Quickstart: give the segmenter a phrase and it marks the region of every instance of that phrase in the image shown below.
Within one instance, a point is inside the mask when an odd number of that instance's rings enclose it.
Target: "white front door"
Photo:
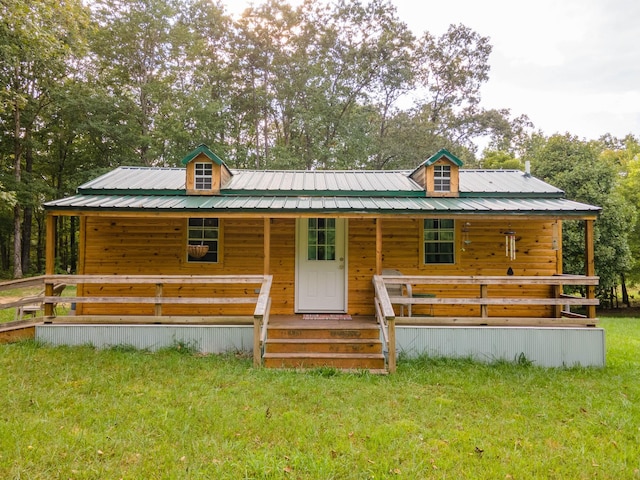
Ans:
[[[346,250],[345,246],[346,224],[345,219],[327,218],[297,219],[296,266],[296,311],[302,313],[323,312],[346,313]]]

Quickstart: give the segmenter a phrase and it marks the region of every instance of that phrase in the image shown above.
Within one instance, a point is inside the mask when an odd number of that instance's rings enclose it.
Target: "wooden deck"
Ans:
[[[562,275],[547,277],[451,277],[373,276],[376,316],[324,318],[322,314],[307,318],[302,315],[271,315],[271,276],[77,276],[50,275],[39,278],[47,292],[41,299],[46,314],[31,325],[6,325],[0,336],[0,340],[11,341],[33,337],[37,322],[65,327],[69,335],[83,336],[80,331],[101,331],[106,336],[109,328],[121,333],[120,342],[128,342],[135,337],[145,349],[156,344],[145,335],[149,335],[163,343],[174,332],[199,331],[200,338],[218,334],[221,338],[212,353],[239,349],[253,352],[254,366],[301,369],[326,367],[347,370],[366,370],[374,372],[394,371],[398,348],[406,348],[407,342],[413,345],[425,328],[462,329],[469,327],[489,329],[515,329],[531,327],[540,331],[564,328],[594,329],[596,323],[595,310],[598,301],[589,290],[586,298],[564,295],[562,285],[596,285],[597,277],[570,276]],[[146,296],[90,296],[58,297],[50,295],[55,283],[97,284],[125,282],[129,284],[154,285]],[[89,305],[102,303],[115,306],[137,302],[152,306],[152,314],[141,315],[109,314],[54,316],[53,305],[56,301]],[[181,283],[196,284],[209,283],[213,285],[234,283],[259,286],[256,288],[243,288],[246,296],[204,295],[197,297],[166,295],[163,286]],[[462,291],[452,287],[442,295],[389,295],[387,285],[410,283],[415,286],[469,285],[478,291]],[[237,305],[247,304],[245,315],[211,315],[204,312],[193,316],[170,314],[162,307],[177,304],[219,306],[218,310],[223,314]],[[528,306],[548,306],[556,316],[498,316],[501,306],[514,304]],[[478,308],[470,315],[442,315],[420,316],[420,310],[434,311],[445,306],[461,306]],[[528,285],[548,285],[552,293],[549,297],[531,296]],[[506,296],[501,286],[513,284],[530,296]],[[413,336],[398,342],[396,336],[396,327],[403,328]],[[570,311],[571,305],[588,307],[587,316]],[[408,307],[409,316],[396,315],[400,307]],[[5,305],[13,308],[27,300]],[[543,335],[566,335],[547,332]]]

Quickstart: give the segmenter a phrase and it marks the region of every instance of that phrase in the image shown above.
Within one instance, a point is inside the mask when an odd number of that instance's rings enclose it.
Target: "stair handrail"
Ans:
[[[375,306],[377,323],[379,324],[383,339],[387,349],[387,366],[390,373],[396,372],[396,366],[395,314],[382,276],[378,275],[374,275],[372,280],[374,287],[374,302]]]

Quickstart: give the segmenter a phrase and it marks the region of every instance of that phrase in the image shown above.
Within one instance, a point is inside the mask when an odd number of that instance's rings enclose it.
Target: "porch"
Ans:
[[[56,284],[100,286],[97,291],[105,291],[108,284],[129,285],[132,295],[53,296],[48,293],[42,298],[45,314],[42,322],[35,326],[35,338],[46,343],[72,345],[92,344],[101,347],[123,344],[153,350],[181,342],[205,353],[244,352],[252,355],[254,365],[275,368],[311,368],[325,366],[334,368],[394,372],[398,355],[409,357],[423,355],[474,357],[479,360],[514,360],[525,358],[537,365],[550,366],[575,365],[604,366],[604,331],[596,326],[595,310],[598,300],[591,296],[597,277],[559,275],[548,277],[485,277],[373,276],[373,300],[377,316],[306,319],[301,315],[271,315],[271,275],[221,276],[132,276],[50,275],[41,277],[46,292],[51,292]],[[113,314],[54,315],[53,302],[81,305],[106,304],[111,307],[138,305],[152,308],[152,314],[127,315]],[[491,309],[513,304],[552,309],[553,316],[495,316]],[[418,290],[421,286],[434,290],[449,290],[447,296],[389,296],[388,285],[408,283]],[[477,309],[477,315],[419,315],[420,309],[439,305]],[[172,315],[170,309],[174,306],[212,307],[226,314]],[[567,296],[563,292],[564,285],[586,285],[587,298]],[[553,294],[546,298],[526,296],[530,285],[546,285]],[[470,286],[478,291],[476,295],[462,294],[459,288],[451,288],[452,284]],[[394,308],[413,306],[414,316],[397,315]],[[506,285],[516,286],[522,294],[506,296]],[[586,305],[586,314],[575,313],[570,306]],[[192,296],[195,286],[202,296]]]

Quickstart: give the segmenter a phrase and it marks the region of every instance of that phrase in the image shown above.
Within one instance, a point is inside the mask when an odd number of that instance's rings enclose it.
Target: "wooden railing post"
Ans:
[[[395,314],[391,303],[388,294],[383,277],[375,274],[373,278],[374,290],[374,301],[376,305],[376,318],[380,326],[382,333],[387,345],[387,352],[388,354],[387,365],[389,373],[395,372],[396,368],[396,343],[395,320]]]
[[[155,293],[156,299],[157,300],[161,299],[163,295],[163,284],[161,283],[156,283],[156,289]],[[162,303],[157,303],[155,304],[154,313],[155,316],[162,316]]]
[[[273,280],[273,275],[265,275],[262,282],[259,295],[254,313],[253,330],[253,363],[255,367],[259,367],[262,362],[262,346],[266,339],[266,330],[269,321],[271,304],[270,291]]]
[[[261,364],[262,357],[261,344],[261,336],[262,318],[258,315],[254,316],[253,329],[253,366],[258,368]]]
[[[387,318],[389,340],[388,351],[388,367],[389,373],[395,373],[396,369],[396,339],[395,318]]]
[[[480,294],[481,298],[488,298],[488,285],[486,284],[481,284],[480,287]],[[481,313],[481,317],[486,319],[489,315],[488,314],[488,305],[486,304],[481,304],[480,307]]]
[[[552,287],[554,298],[559,299],[557,298],[561,298],[563,292],[563,288],[562,285],[553,285]],[[556,304],[555,306],[554,304],[554,314],[555,318],[561,318],[563,309],[562,305],[560,305]]]

